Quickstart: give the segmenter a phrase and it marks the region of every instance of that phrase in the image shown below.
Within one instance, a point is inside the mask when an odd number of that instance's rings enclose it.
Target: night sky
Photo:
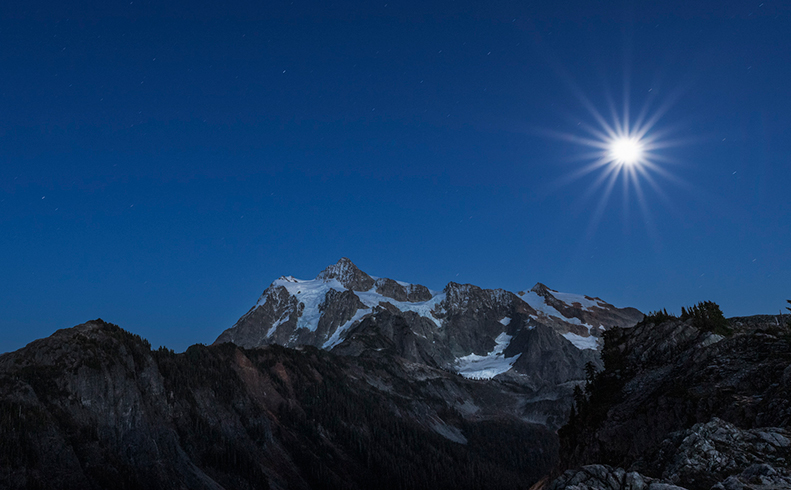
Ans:
[[[383,0],[378,2],[38,1],[0,3],[0,352],[16,349],[53,331],[99,317],[178,351],[196,342],[209,343],[246,312],[270,282],[283,274],[308,279],[346,255],[367,273],[441,288],[450,281],[518,291],[542,282],[557,290],[598,296],[616,305],[673,311],[706,299],[719,303],[727,316],[777,313],[791,296],[791,7],[787,1],[526,2],[422,1]],[[600,136],[602,124],[624,123],[626,111],[631,122],[652,121],[644,136],[655,142],[650,163],[628,180],[607,165],[587,172],[596,158],[584,143]]]

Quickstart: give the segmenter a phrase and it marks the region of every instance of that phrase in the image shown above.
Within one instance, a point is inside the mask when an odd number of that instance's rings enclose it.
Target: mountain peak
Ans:
[[[374,279],[359,269],[348,257],[342,257],[338,262],[325,268],[315,279],[327,281],[332,279],[336,279],[346,288],[356,291],[369,291],[374,284]]]
[[[546,297],[546,295],[550,295],[552,290],[542,283],[540,282],[539,282],[531,288],[530,291],[534,292],[540,296],[542,296]]]

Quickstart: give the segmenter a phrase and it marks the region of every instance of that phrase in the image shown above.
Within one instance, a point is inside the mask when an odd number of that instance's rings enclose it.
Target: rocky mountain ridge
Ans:
[[[271,344],[287,346],[310,345],[331,350],[347,339],[349,334],[365,319],[386,310],[404,316],[415,333],[426,340],[421,347],[438,366],[480,378],[492,377],[511,369],[514,363],[503,362],[499,373],[492,369],[466,370],[464,361],[492,355],[495,347],[502,344],[503,359],[514,358],[520,354],[508,345],[522,332],[540,325],[549,328],[579,350],[598,350],[600,334],[608,328],[631,326],[642,318],[642,313],[632,308],[617,308],[598,298],[557,292],[540,283],[531,289],[514,293],[499,289],[489,290],[472,285],[451,282],[441,291],[432,291],[424,286],[371,276],[357,268],[348,258],[342,258],[310,280],[300,280],[290,276],[283,276],[272,283],[264,292],[254,307],[218,337],[216,343],[229,342],[248,348]]]
[[[289,349],[275,345],[249,350],[227,343],[209,347],[196,344],[180,355],[163,348],[153,351],[145,340],[98,319],[70,329],[61,330],[18,351],[0,356],[0,488],[95,489],[309,489],[424,488],[428,489],[523,488],[532,484],[557,462],[557,437],[543,426],[527,423],[520,417],[523,390],[518,386],[476,381],[397,356],[390,345],[358,356],[340,356],[308,346]]]
[[[525,388],[522,418],[556,428],[564,422],[570,405],[573,386],[583,381],[585,365],[590,362],[599,367],[600,335],[609,328],[633,326],[644,315],[634,308],[617,308],[598,298],[557,292],[540,283],[528,290],[515,293],[500,289],[485,289],[469,284],[448,283],[442,291],[432,291],[424,286],[368,275],[346,258],[342,258],[309,281],[285,275],[274,281],[262,294],[256,305],[216,339],[215,344],[231,342],[246,348],[274,344],[290,347],[309,345],[344,355],[374,353],[385,345],[403,359],[454,372],[471,379],[501,379]]]
[[[561,443],[561,470],[566,470],[558,479],[542,486],[551,489],[572,488],[579,489],[681,488],[693,490],[779,489],[791,487],[791,329],[776,317],[757,316],[730,319],[722,333],[716,333],[705,323],[690,319],[669,318],[649,319],[631,329],[615,329],[605,334],[604,371],[589,379],[585,393],[577,393],[575,404],[577,409],[566,426],[559,431]]]
[[[540,285],[527,292],[488,291],[469,285],[450,284],[443,293],[456,308],[427,309],[420,289],[371,277],[372,284],[352,269],[340,267],[321,280],[322,286],[343,282],[365,290],[326,288],[318,316],[303,315],[318,326],[325,311],[355,317],[360,311],[343,313],[341,296],[354,294],[365,307],[377,283],[407,295],[351,322],[340,341],[327,350],[304,344],[290,349],[274,344],[248,349],[228,342],[193,346],[181,355],[164,348],[152,351],[147,341],[101,319],[61,331],[0,357],[0,488],[103,488],[445,489],[526,488],[560,490],[761,490],[791,488],[791,324],[772,315],[725,319],[715,304],[707,302],[682,319],[657,311],[630,328],[606,328],[601,353],[604,369],[597,373],[594,364],[576,366],[580,349],[550,326],[536,320],[512,298],[532,294],[546,299],[542,306],[560,312],[565,305],[586,304]],[[500,369],[504,358],[512,368],[485,379],[471,379],[437,361],[457,358],[467,347],[487,342],[488,355],[467,359],[475,369]],[[574,409],[568,417],[566,392],[575,389]],[[570,373],[582,371],[584,380],[561,381]],[[443,330],[454,340],[434,347]],[[294,311],[309,311],[301,300]],[[294,304],[290,294],[278,300]]]

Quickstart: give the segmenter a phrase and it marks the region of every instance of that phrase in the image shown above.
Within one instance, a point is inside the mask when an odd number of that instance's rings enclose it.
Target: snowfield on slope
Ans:
[[[591,336],[585,337],[569,332],[561,335],[570,342],[576,347],[581,350],[588,349],[597,350],[598,346],[597,337]]]
[[[353,291],[366,308],[357,309],[352,318],[332,331],[322,344],[323,349],[330,349],[342,342],[347,330],[383,303],[389,303],[402,312],[410,311],[430,320],[440,329],[444,323],[433,315],[447,297],[444,292],[429,290],[432,298],[423,302],[398,301],[378,293],[375,285],[367,291]],[[348,290],[337,278],[327,279],[318,278],[309,280],[296,279],[292,276],[283,276],[272,283],[273,287],[283,287],[304,306],[302,313],[297,319],[296,330],[305,329],[316,332],[322,313],[319,307],[325,301],[327,292],[332,289],[341,292]],[[458,372],[466,377],[488,379],[511,369],[518,356],[506,359],[502,353],[512,338],[503,332],[496,339],[497,345],[493,351],[484,356],[472,354],[457,359]],[[545,298],[533,291],[529,290],[516,295],[539,313],[539,317],[530,316],[539,322],[541,316],[553,317],[564,322],[587,327],[590,333],[592,327],[573,317],[567,317],[546,302]],[[559,300],[569,305],[576,303],[585,309],[604,306],[604,301],[589,299],[584,296],[550,290],[552,295]],[[593,336],[584,336],[569,332],[561,335],[579,349],[599,349],[597,338]],[[266,337],[271,337],[280,325],[286,322],[294,313],[293,311],[280,317],[267,331]],[[263,294],[256,306],[261,306],[270,299],[268,294]],[[499,321],[505,328],[510,324],[512,318],[506,317]],[[396,281],[402,287],[411,287],[411,283]]]
[[[296,297],[298,301],[304,304],[303,313],[297,318],[297,330],[305,328],[312,332],[317,330],[322,313],[319,307],[325,300],[327,292],[332,289],[341,292],[348,290],[336,279],[319,279],[305,280],[297,279],[292,276],[284,276],[271,283],[275,287],[283,286],[290,295]],[[357,321],[361,319],[366,315],[372,313],[372,309],[384,302],[390,303],[401,311],[412,311],[432,321],[437,327],[441,327],[441,321],[434,317],[431,312],[445,299],[446,295],[440,292],[430,290],[432,297],[428,301],[415,303],[409,302],[403,302],[378,294],[375,286],[367,291],[353,291],[367,308],[358,310],[353,318],[337,329],[325,343],[322,347],[329,349],[340,343],[342,333]],[[288,320],[287,316],[278,320],[267,332],[267,337],[273,335],[279,325]],[[256,306],[260,307],[268,301],[269,296],[265,294],[259,300]],[[409,283],[398,281],[401,286],[409,287]]]
[[[485,356],[472,354],[455,359],[456,372],[466,378],[473,379],[490,379],[511,369],[521,354],[508,358],[504,356],[503,352],[509,345],[512,337],[502,332],[495,340],[496,344],[495,348]]]
[[[603,301],[599,299],[592,300],[582,295],[567,293],[562,293],[552,290],[551,293],[554,297],[572,307],[574,303],[578,303],[581,305],[582,309],[590,311],[593,307],[602,308],[606,306]]]

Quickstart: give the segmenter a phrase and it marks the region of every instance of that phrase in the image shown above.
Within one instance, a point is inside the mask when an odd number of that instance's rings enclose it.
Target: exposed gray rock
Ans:
[[[432,366],[444,366],[453,358],[450,350],[446,347],[444,342],[436,342],[436,338],[441,340],[442,334],[432,322],[414,312],[407,312],[393,311],[385,307],[376,313],[366,317],[356,325],[351,328],[346,336],[346,340],[332,349],[333,353],[344,355],[353,355],[357,356],[373,351],[380,351],[386,348],[388,353],[397,355],[413,362],[419,362]]]
[[[432,297],[430,290],[424,286],[411,284],[403,285],[391,279],[385,278],[375,280],[376,292],[386,297],[394,299],[400,302],[424,302],[430,300]]]
[[[591,362],[600,370],[602,366],[598,351],[587,349],[582,350],[575,347],[554,330],[542,324],[535,323],[518,332],[505,352],[505,356],[521,354],[513,369],[518,372],[529,376],[536,388],[547,385],[558,385],[582,379],[586,363]]]
[[[407,301],[412,302],[422,302],[430,300],[433,297],[430,291],[427,287],[417,284],[411,284],[406,287],[407,293]]]
[[[541,283],[537,283],[530,291],[542,298],[546,304],[559,312],[570,321],[557,322],[556,317],[545,315],[539,312],[537,319],[563,333],[570,332],[583,336],[587,336],[591,334],[598,336],[608,329],[615,327],[627,328],[633,326],[643,318],[643,314],[635,308],[617,308],[597,297],[584,296],[580,299],[586,303],[586,305],[571,299],[569,304],[555,296],[561,294]],[[524,297],[525,291],[517,293],[520,297]],[[575,318],[578,322],[571,320]],[[587,326],[591,327],[590,332]]]
[[[779,428],[766,428],[742,430],[734,425],[715,417],[710,422],[697,424],[688,430],[672,434],[660,446],[654,466],[658,463],[664,465],[663,478],[675,483],[682,483],[694,488],[707,488],[713,485],[726,486],[725,480],[731,479],[729,485],[734,486],[738,482],[743,485],[764,484],[787,485],[771,488],[791,488],[791,478],[787,468],[791,455],[791,448],[788,440],[791,435],[787,430]]]
[[[384,296],[395,299],[396,301],[403,302],[407,301],[407,295],[406,288],[394,280],[385,278],[380,278],[375,281],[376,288],[376,292]]]
[[[330,348],[343,355],[369,355],[379,348],[409,360],[452,370],[461,369],[460,359],[473,355],[483,358],[493,353],[496,346],[506,342],[503,358],[511,360],[498,379],[526,387],[531,394],[522,417],[556,428],[564,421],[569,409],[573,387],[583,381],[585,364],[592,361],[597,368],[601,367],[597,349],[579,349],[560,334],[571,332],[582,337],[599,336],[601,323],[582,324],[582,320],[596,322],[606,317],[605,325],[629,326],[643,316],[637,310],[616,308],[596,298],[569,295],[561,296],[574,301],[568,305],[555,296],[562,294],[541,285],[535,289],[546,302],[537,310],[514,293],[499,289],[484,289],[468,284],[449,283],[442,292],[433,292],[424,286],[405,283],[385,278],[375,279],[359,269],[346,257],[323,271],[313,281],[302,281],[289,276],[281,277],[266,290],[254,308],[218,337],[216,343],[231,342],[247,347],[275,344],[291,347],[306,345]],[[475,370],[466,370],[467,375],[475,378]],[[552,307],[558,312],[547,316]]]
[[[495,345],[495,338],[504,331],[515,330],[519,323],[519,318],[513,319],[519,315],[523,318],[535,311],[512,293],[502,290],[485,290],[471,284],[459,284],[452,282],[444,288],[445,299],[441,304],[441,310],[436,316],[442,320],[443,329],[447,331],[448,347],[455,356],[464,356],[472,353],[485,356]],[[510,318],[514,326],[509,330],[500,321],[505,318]]]
[[[575,470],[569,470],[545,487],[546,490],[687,490],[683,488],[660,480],[647,477],[636,472],[628,472],[621,468],[616,468],[605,465],[596,464],[584,466]]]
[[[357,311],[361,309],[365,309],[365,306],[351,289],[340,292],[331,288],[326,294],[324,301],[319,306],[321,316],[318,323],[318,327],[315,332],[311,332],[304,330],[300,332],[300,335],[294,343],[297,345],[316,345],[321,343],[330,337],[334,333],[337,328],[351,320]]]
[[[285,287],[272,285],[261,294],[264,301],[260,302],[239,319],[233,327],[226,330],[219,336],[215,343],[231,342],[243,347],[249,348],[274,343],[286,345],[297,329],[297,321],[304,309],[304,305],[296,297],[289,294]]]
[[[603,356],[607,367],[591,385],[591,393],[574,421],[561,430],[562,469],[598,463],[620,467],[694,490],[708,490],[712,488],[790,488],[791,437],[788,427],[791,417],[791,387],[788,382],[791,348],[789,331],[757,318],[731,321],[732,335],[726,337],[696,328],[691,321],[672,319],[660,324],[646,323],[627,330],[614,330],[607,334]]]
[[[368,291],[374,286],[374,279],[354,265],[350,259],[343,257],[335,264],[329,266],[317,276],[317,279],[325,280],[336,279],[346,288],[355,291]]]
[[[766,490],[791,489],[791,479],[785,470],[782,474],[772,466],[767,464],[754,464],[746,469],[738,475],[731,476],[722,482],[712,487],[713,490],[741,490],[745,489],[754,490]]]

